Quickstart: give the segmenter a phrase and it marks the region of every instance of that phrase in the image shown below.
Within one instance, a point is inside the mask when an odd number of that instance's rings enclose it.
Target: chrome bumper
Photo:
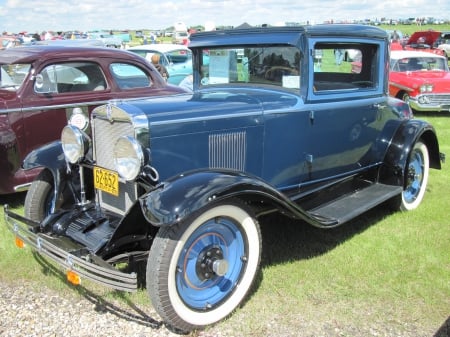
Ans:
[[[450,111],[450,95],[424,94],[416,97],[411,97],[409,101],[410,106],[413,110],[425,112],[431,112],[429,111],[438,112],[446,112]]]
[[[15,235],[15,236],[34,249],[40,254],[47,257],[65,270],[75,272],[80,276],[107,287],[123,291],[133,292],[137,290],[137,277],[136,273],[127,273],[121,272],[94,254],[87,254],[82,258],[75,255],[68,248],[61,248],[58,244],[61,239],[54,238],[41,233],[34,233],[31,228],[38,228],[39,224],[10,211],[8,205],[4,205],[4,216],[8,227]]]

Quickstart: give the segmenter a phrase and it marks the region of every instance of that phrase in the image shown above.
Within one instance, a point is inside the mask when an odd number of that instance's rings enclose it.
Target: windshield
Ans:
[[[19,89],[28,73],[31,67],[31,64],[0,64],[0,89],[15,90]]]
[[[411,57],[409,58],[404,58],[396,60],[391,60],[391,70],[394,71],[404,72],[409,71],[419,71],[424,70],[428,71],[432,70],[441,71],[448,71],[448,67],[446,65],[446,61],[444,58],[432,57]]]
[[[238,48],[207,49],[203,50],[203,64],[201,70],[201,86],[205,86],[217,84],[236,83],[268,84],[287,88],[296,89],[300,88],[300,63],[301,55],[299,49],[289,46],[275,46],[257,46]]]

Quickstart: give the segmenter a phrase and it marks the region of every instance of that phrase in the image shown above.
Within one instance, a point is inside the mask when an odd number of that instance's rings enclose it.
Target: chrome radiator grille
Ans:
[[[429,95],[426,95],[428,98],[431,104],[438,105],[436,104],[445,105],[450,105],[450,95],[442,94],[433,94]]]
[[[134,136],[134,129],[132,124],[128,121],[117,121],[111,122],[101,118],[93,118],[93,157],[95,161],[95,165],[111,170],[115,171],[113,157],[113,147],[117,139],[121,136]],[[119,194],[117,197],[108,193],[98,190],[97,193],[99,202],[102,207],[118,214],[123,215],[133,204],[137,199],[137,194],[136,185],[132,182],[119,182]]]

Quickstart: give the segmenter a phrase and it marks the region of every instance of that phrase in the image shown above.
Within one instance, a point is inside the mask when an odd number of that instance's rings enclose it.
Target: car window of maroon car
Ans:
[[[74,62],[70,63],[53,64],[45,68],[37,75],[34,88],[37,93],[51,93],[60,94],[78,92],[88,92],[92,91],[105,90],[107,86],[107,83],[103,74],[100,68],[97,64],[89,62]]]
[[[119,63],[112,63],[110,66],[110,70],[117,85],[121,89],[129,89],[147,87],[151,86],[152,82],[149,76],[143,70],[136,66],[131,64]]]
[[[31,67],[31,64],[2,64],[0,67],[1,71],[0,72],[0,89],[3,89],[13,91],[18,89],[22,84]]]

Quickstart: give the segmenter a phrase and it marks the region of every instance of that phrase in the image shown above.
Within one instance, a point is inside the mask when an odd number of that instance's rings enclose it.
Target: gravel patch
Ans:
[[[75,293],[64,296],[56,291],[44,287],[37,289],[30,284],[11,285],[3,283],[0,287],[0,337],[7,337],[68,337],[145,337],[174,337],[180,335],[166,328],[150,304],[140,307],[133,303],[122,301],[108,302],[84,289],[81,296]],[[368,336],[385,337],[448,337],[450,330],[450,317],[437,332],[424,332],[420,327],[406,324],[401,327],[387,323],[375,327],[364,322],[343,323],[335,321],[329,317],[313,321],[297,315],[295,328],[281,325],[275,320],[262,325],[262,330],[252,332],[247,336],[264,337],[298,337],[345,337],[349,336],[360,337]],[[245,311],[240,311],[228,321],[209,328],[204,331],[194,332],[188,336],[203,337],[241,337],[245,334],[235,332],[246,330],[242,328],[245,323]]]

